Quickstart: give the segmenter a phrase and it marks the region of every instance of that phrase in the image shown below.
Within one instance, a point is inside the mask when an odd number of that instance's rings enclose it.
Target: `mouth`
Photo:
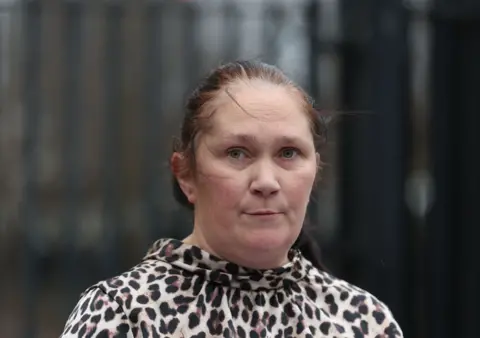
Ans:
[[[271,210],[259,210],[251,212],[246,212],[246,214],[253,216],[273,216],[282,214],[282,213],[277,211]]]

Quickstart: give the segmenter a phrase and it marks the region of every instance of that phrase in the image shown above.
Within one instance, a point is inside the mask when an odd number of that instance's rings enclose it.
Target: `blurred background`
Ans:
[[[390,307],[407,337],[479,338],[480,264],[476,258],[480,253],[480,137],[476,129],[480,127],[480,1],[468,0],[183,0],[0,0],[0,338],[58,337],[81,292],[96,281],[120,273],[138,262],[154,240],[160,237],[182,238],[191,230],[191,216],[173,201],[167,164],[173,137],[179,130],[185,98],[202,76],[222,62],[240,58],[256,58],[278,65],[313,95],[319,107],[339,117],[329,132],[330,145],[323,155],[328,165],[309,211],[326,263],[334,274],[375,294]]]

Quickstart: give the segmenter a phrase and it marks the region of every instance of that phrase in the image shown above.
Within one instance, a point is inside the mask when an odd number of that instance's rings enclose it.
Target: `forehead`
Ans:
[[[227,88],[217,99],[214,103],[215,107],[215,114],[213,114],[213,130],[222,131],[237,131],[258,133],[258,131],[266,131],[266,128],[286,132],[309,137],[309,133],[310,127],[308,118],[303,108],[300,94],[288,87],[276,85],[261,81],[250,81],[236,84]]]

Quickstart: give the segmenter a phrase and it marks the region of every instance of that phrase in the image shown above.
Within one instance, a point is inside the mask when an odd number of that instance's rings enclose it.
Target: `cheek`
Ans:
[[[242,196],[242,192],[244,189],[240,178],[224,177],[210,175],[208,176],[204,176],[201,183],[201,188],[199,192],[199,197],[208,200],[208,203],[214,208],[220,208],[222,209],[235,207],[239,202]]]
[[[308,203],[313,186],[315,178],[315,174],[308,171],[309,172],[298,173],[289,177],[285,182],[285,186],[284,188],[286,196],[289,201],[291,205],[302,207]]]

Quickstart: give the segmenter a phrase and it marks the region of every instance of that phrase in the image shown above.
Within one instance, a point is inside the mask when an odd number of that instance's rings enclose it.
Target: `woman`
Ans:
[[[219,67],[194,91],[188,102],[180,139],[171,157],[175,196],[180,203],[192,209],[194,214],[193,232],[185,240],[161,239],[155,243],[141,263],[121,275],[96,284],[85,291],[69,318],[62,337],[370,337],[402,337],[402,332],[386,306],[370,294],[324,272],[304,232],[303,226],[310,195],[321,165],[318,149],[324,136],[322,124],[304,91],[292,82],[278,68],[258,62],[234,62]]]

